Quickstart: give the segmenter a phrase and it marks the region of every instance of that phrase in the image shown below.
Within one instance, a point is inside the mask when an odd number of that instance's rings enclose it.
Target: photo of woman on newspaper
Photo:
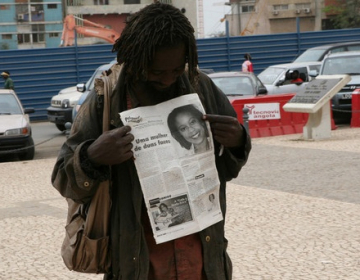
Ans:
[[[202,118],[204,114],[193,105],[191,104],[175,108],[168,116],[167,122],[172,136],[182,147],[190,151],[194,154],[202,153],[207,151],[211,148],[208,129],[205,123]]]
[[[155,222],[157,225],[159,230],[173,226],[179,224],[183,222],[182,214],[175,212],[174,208],[169,208],[165,203],[161,203],[159,206],[160,214],[155,218]]]

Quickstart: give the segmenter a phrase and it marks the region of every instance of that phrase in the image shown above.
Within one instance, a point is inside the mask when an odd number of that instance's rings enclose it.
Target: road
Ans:
[[[64,132],[60,132],[53,123],[45,121],[46,122],[32,122],[33,137],[35,145],[35,155],[34,159],[43,159],[52,157],[56,157],[62,144],[66,140],[66,136]]]
[[[248,186],[253,186],[258,188],[320,198],[331,199],[343,202],[360,204],[360,190],[354,182],[360,181],[360,174],[356,167],[360,159],[360,153],[353,153],[360,150],[359,141],[354,142],[358,135],[358,129],[350,129],[348,125],[339,125],[337,130],[332,131],[332,138],[328,140],[316,141],[307,141],[301,140],[301,135],[288,135],[280,136],[283,140],[279,142],[279,137],[256,138],[252,141],[257,144],[252,149],[249,161],[237,179],[233,179],[233,183]],[[58,130],[52,123],[46,122],[32,123],[34,141],[36,145],[35,159],[43,159],[56,157],[62,144],[66,139],[66,135]],[[262,176],[248,176],[257,173]],[[331,146],[330,151],[326,148]]]
[[[333,138],[329,140],[317,141],[302,141],[299,135],[289,135],[281,136],[284,141],[279,141],[277,137],[256,138],[252,141],[257,144],[252,150],[248,163],[244,168],[245,172],[241,172],[238,178],[234,179],[232,183],[253,186],[263,189],[279,191],[295,194],[321,198],[332,199],[344,202],[360,204],[360,189],[353,183],[360,180],[359,173],[356,168],[360,159],[360,155],[352,152],[358,150],[360,145],[354,143],[354,139],[357,129],[350,129],[348,125],[339,125],[338,129],[332,132]],[[34,142],[36,146],[35,159],[44,159],[56,157],[62,144],[66,139],[66,135],[58,130],[51,122],[36,122],[32,124]],[[331,151],[325,148],[331,143]],[[262,176],[248,176],[257,173]]]

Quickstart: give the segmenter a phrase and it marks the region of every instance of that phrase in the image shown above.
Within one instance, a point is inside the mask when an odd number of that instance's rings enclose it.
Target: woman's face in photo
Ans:
[[[191,113],[187,112],[183,112],[183,113],[178,114],[176,118],[175,119],[175,123],[177,128],[180,133],[184,138],[187,141],[194,145],[199,145],[205,142],[206,142],[206,136],[205,129],[201,123],[201,120],[198,119],[194,117]]]
[[[166,206],[165,205],[161,205],[160,208],[161,212],[166,212],[168,210]]]

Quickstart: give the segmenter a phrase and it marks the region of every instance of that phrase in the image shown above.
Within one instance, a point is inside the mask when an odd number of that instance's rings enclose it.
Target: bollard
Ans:
[[[360,89],[355,89],[352,93],[352,111],[351,122],[350,127],[360,127]]]
[[[243,124],[248,134],[250,134],[249,127],[249,122],[248,124],[249,116],[248,114],[249,110],[247,107],[244,107],[242,111],[243,111]]]

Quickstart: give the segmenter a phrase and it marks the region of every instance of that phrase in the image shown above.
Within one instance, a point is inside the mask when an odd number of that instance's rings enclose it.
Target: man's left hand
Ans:
[[[206,114],[208,115],[204,115],[203,119],[209,121],[212,131],[214,139],[225,147],[232,148],[241,146],[243,143],[243,135],[244,133],[243,128],[235,117],[210,114]]]

